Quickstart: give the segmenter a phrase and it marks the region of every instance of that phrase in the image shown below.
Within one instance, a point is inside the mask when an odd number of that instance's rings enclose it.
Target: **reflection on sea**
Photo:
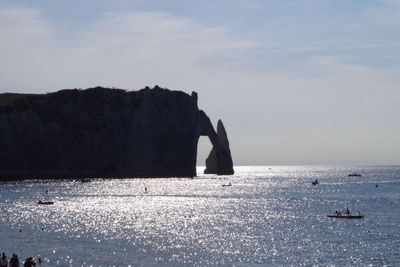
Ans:
[[[13,183],[2,183],[0,191],[1,224],[0,229],[0,248],[8,254],[17,253],[22,258],[29,256],[40,257],[44,260],[43,266],[130,265],[238,265],[257,264],[266,265],[369,265],[399,265],[400,231],[400,167],[373,167],[345,168],[323,167],[237,167],[235,176],[200,175],[194,179],[141,179],[107,180],[97,179],[87,183],[76,181],[28,181]],[[326,218],[327,214],[346,207],[367,215],[361,220],[342,220]],[[55,200],[54,205],[37,205],[38,200]],[[363,177],[348,178],[347,174],[353,171],[363,173]],[[317,178],[320,185],[310,185]],[[230,182],[232,186],[222,187]]]

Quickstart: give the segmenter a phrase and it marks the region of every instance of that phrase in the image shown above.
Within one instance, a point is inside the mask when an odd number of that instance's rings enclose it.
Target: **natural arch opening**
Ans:
[[[208,136],[200,136],[198,141],[197,150],[196,166],[206,167],[205,166],[205,161],[209,154],[212,148],[212,144]]]

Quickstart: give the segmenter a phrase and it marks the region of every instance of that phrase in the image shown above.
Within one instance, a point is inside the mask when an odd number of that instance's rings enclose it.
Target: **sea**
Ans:
[[[9,258],[15,252],[21,261],[32,256],[36,262],[41,258],[41,266],[283,266],[400,266],[400,166],[235,166],[235,176],[202,175],[204,167],[198,167],[198,176],[194,178],[122,179],[94,179],[84,182],[80,180],[30,180],[0,183],[0,252],[4,252]],[[352,213],[365,215],[364,219],[348,219],[328,218],[327,215],[348,208]],[[37,205],[38,200],[54,201],[54,205]],[[362,177],[347,177],[351,173],[360,173]],[[319,185],[311,185],[314,180],[319,180]]]

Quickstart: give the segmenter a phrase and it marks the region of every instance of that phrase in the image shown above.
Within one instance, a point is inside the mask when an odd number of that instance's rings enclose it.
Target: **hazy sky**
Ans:
[[[234,163],[238,165],[265,164],[400,164],[400,0],[248,0],[244,1],[224,0],[213,1],[137,0],[84,0],[80,1],[42,0],[10,1],[0,0],[0,92],[48,92],[66,88],[85,88],[99,85],[129,89],[140,89],[148,85],[199,93],[199,106],[206,111],[215,124],[221,117],[229,135]],[[210,147],[208,140],[202,136],[198,161],[201,165]]]

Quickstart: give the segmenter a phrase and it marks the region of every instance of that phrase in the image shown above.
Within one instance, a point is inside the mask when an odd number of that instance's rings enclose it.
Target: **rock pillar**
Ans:
[[[233,163],[229,146],[229,143],[226,131],[223,124],[221,120],[219,120],[217,126],[217,133],[213,130],[209,135],[210,140],[213,145],[213,147],[209,155],[206,160],[206,168],[204,172],[206,174],[230,175],[234,174]]]

